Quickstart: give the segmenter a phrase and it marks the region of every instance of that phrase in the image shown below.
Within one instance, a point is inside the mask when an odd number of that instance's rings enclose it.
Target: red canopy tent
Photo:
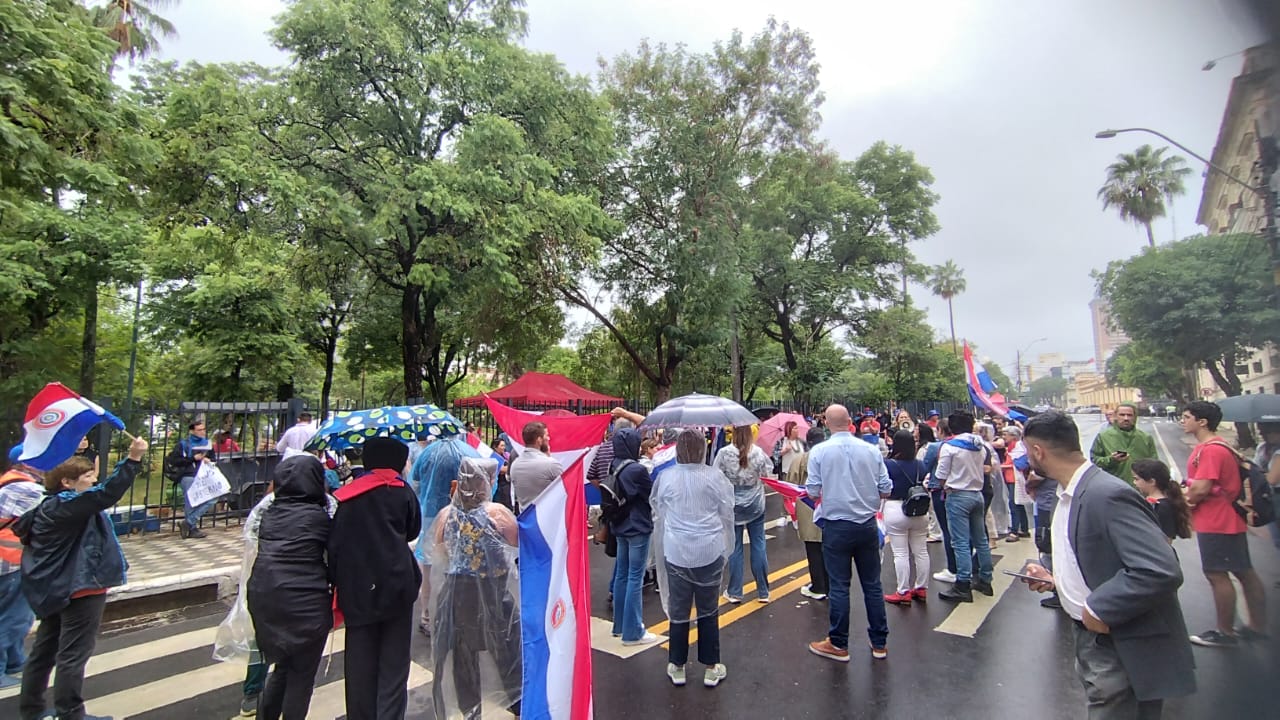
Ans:
[[[512,383],[486,394],[495,400],[512,406],[538,409],[552,407],[574,408],[579,406],[594,408],[609,407],[621,404],[623,399],[602,394],[583,388],[562,375],[534,372],[527,372]],[[461,407],[483,407],[483,394],[455,400],[454,405]]]

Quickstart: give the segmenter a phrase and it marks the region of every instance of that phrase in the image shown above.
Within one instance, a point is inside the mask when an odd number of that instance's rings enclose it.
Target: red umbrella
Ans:
[[[810,424],[799,414],[783,412],[777,414],[760,424],[759,432],[756,443],[767,453],[772,453],[777,441],[783,436],[785,427],[788,422],[795,422],[799,426],[801,437],[809,430]]]

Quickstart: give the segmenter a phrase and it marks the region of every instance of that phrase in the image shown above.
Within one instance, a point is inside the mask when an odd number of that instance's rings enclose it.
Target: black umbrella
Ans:
[[[646,416],[640,428],[658,428],[744,426],[757,424],[759,420],[750,410],[731,400],[716,396],[694,393],[673,399],[661,404]]]
[[[1255,394],[1230,397],[1216,401],[1223,413],[1223,419],[1232,422],[1280,422],[1280,395],[1274,394]]]

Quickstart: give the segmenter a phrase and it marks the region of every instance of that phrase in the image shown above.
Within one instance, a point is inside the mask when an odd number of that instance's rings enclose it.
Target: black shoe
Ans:
[[[208,535],[196,527],[191,527],[188,532],[186,537],[196,539],[202,538],[206,538]]]
[[[1191,635],[1189,639],[1194,644],[1207,647],[1237,647],[1239,643],[1238,639],[1233,635],[1228,635],[1220,632],[1215,629],[1195,635]]]
[[[1270,640],[1270,635],[1264,632],[1257,631],[1247,626],[1244,626],[1235,628],[1236,636],[1241,640],[1248,642],[1260,642]]]
[[[253,717],[257,715],[259,694],[246,695],[242,700],[240,708],[240,717]]]
[[[994,596],[994,590],[990,581],[985,581],[977,580],[972,582],[972,590],[979,592],[990,597]]]
[[[951,589],[943,591],[939,594],[939,598],[949,601],[968,602],[973,602],[973,598],[970,583],[957,581]]]
[[[191,526],[184,521],[179,524],[179,528],[180,538],[187,539],[190,535]]]
[[[1040,601],[1040,606],[1043,608],[1053,609],[1057,610],[1062,608],[1061,602],[1056,594],[1049,597],[1045,598]]]

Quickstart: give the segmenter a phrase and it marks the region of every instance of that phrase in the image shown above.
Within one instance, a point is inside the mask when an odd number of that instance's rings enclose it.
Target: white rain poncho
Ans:
[[[701,589],[710,591],[718,598],[725,562],[734,547],[734,487],[718,468],[699,463],[678,464],[663,471],[649,497],[655,521],[654,534],[656,549],[658,585],[664,611],[672,622],[700,618],[691,599]]]
[[[495,460],[464,458],[459,467],[453,501],[436,515],[429,537],[433,540],[431,569],[432,607],[433,704],[436,718],[479,718],[482,707],[518,713],[522,678],[518,572],[516,564],[517,522],[510,510],[490,500],[498,466]]]
[[[255,663],[261,661],[255,637],[255,632],[248,606],[248,583],[257,557],[259,533],[263,516],[275,501],[274,493],[268,493],[251,511],[245,521],[243,536],[244,540],[244,553],[236,598],[230,610],[216,631],[213,659],[224,662],[236,662]],[[326,511],[331,519],[336,512],[338,502],[330,495],[326,495]]]
[[[430,565],[434,538],[431,534],[431,522],[442,509],[450,504],[451,485],[457,477],[460,464],[464,457],[479,458],[478,453],[462,439],[455,437],[432,442],[420,454],[409,472],[417,489],[423,521],[423,529],[415,549],[415,556],[420,564]]]

